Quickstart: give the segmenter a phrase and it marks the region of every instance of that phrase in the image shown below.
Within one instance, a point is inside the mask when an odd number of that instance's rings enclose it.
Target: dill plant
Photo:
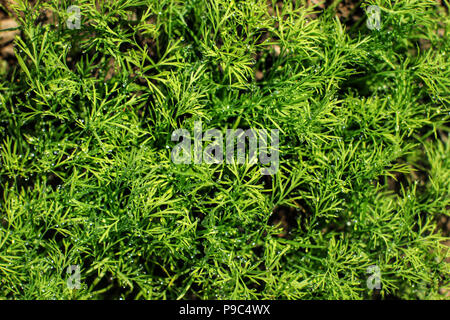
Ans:
[[[448,288],[448,231],[438,227],[438,220],[449,216],[449,90],[450,68],[448,3],[426,0],[364,1],[353,8],[360,18],[355,20],[337,15],[340,0],[324,8],[308,6],[305,1],[227,0],[201,0],[33,1],[19,0],[0,9],[18,21],[20,33],[14,41],[14,62],[2,73],[0,87],[0,298],[13,299],[366,299],[374,298],[443,299]],[[170,161],[171,133],[178,128],[192,129],[195,121],[202,121],[205,130],[212,128],[275,128],[280,130],[280,168],[274,176],[261,176],[258,165],[206,164],[176,165]],[[381,12],[381,30],[368,30],[364,11],[367,5],[377,5]],[[77,4],[81,13],[80,29],[67,29],[68,7]],[[67,287],[67,267],[79,264],[81,289]],[[367,288],[368,268],[375,265],[380,269],[380,290]]]

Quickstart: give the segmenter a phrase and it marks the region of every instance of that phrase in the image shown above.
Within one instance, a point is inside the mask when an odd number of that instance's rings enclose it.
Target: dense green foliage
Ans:
[[[442,244],[449,236],[437,227],[440,216],[450,216],[450,146],[449,141],[450,65],[449,18],[445,7],[432,0],[366,1],[356,9],[361,13],[369,3],[381,7],[381,30],[368,30],[364,14],[357,22],[336,16],[337,1],[323,10],[306,6],[304,1],[228,0],[189,0],[43,1],[31,2],[20,0],[11,13],[20,23],[20,33],[15,42],[15,64],[1,70],[0,95],[0,298],[35,299],[280,299],[443,298],[438,288],[449,287],[448,249]],[[204,131],[211,128],[278,128],[280,132],[280,169],[274,176],[261,176],[258,165],[201,164],[177,165],[170,160],[171,134],[177,127],[192,130],[195,120],[202,120]],[[73,3],[81,8],[81,29],[68,29],[66,8]],[[80,265],[82,289],[72,290],[66,285],[69,265]],[[367,288],[368,266],[377,265],[381,272],[381,291]]]

